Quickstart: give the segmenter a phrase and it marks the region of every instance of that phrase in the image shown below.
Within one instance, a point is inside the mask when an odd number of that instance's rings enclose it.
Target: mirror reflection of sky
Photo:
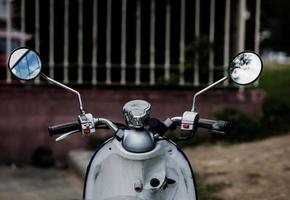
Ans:
[[[230,75],[231,77],[236,83],[241,84],[246,84],[250,83],[256,79],[259,75],[262,69],[261,70],[262,67],[261,62],[258,56],[254,54],[250,53],[243,53],[232,62],[235,64],[231,65]]]
[[[35,52],[31,51],[28,52],[28,53],[21,58],[22,59],[18,61],[17,64],[12,67],[12,73],[16,75],[18,78],[25,79],[32,79],[36,77],[40,72],[41,68],[41,64],[38,56]]]

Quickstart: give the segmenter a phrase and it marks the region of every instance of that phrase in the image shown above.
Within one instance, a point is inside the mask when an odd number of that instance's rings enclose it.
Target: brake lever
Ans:
[[[75,133],[80,131],[78,130],[74,130],[76,131],[72,131],[64,134],[56,138],[55,141],[60,141]]]
[[[214,133],[213,134],[225,135],[227,133],[224,131],[212,130],[210,131]]]
[[[196,132],[197,131],[189,131],[190,133],[186,136],[175,137],[174,140],[179,141],[186,141],[194,137]]]

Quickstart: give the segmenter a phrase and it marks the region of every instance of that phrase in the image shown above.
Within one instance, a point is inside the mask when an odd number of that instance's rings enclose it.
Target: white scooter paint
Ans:
[[[117,139],[112,138],[107,142],[95,153],[90,162],[86,176],[84,195],[84,200],[92,200],[96,199],[105,200],[129,199],[140,200],[164,200],[185,199],[196,200],[196,193],[194,176],[189,163],[183,152],[179,149],[171,142],[167,140],[161,140],[157,142],[156,146],[152,151],[144,153],[131,153],[125,150]],[[159,184],[154,187],[149,183],[153,179],[159,180]],[[142,187],[141,191],[136,191],[136,184]],[[168,179],[173,180],[175,183],[168,184]]]

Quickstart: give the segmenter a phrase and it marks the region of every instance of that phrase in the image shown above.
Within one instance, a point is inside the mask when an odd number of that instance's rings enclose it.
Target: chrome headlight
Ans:
[[[147,101],[141,100],[134,100],[126,103],[123,108],[123,112],[125,119],[126,124],[130,127],[135,128],[141,128],[147,125],[150,117],[150,110],[151,106]]]

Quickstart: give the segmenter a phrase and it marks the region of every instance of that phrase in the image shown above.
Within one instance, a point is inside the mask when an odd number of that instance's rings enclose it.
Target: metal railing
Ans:
[[[232,0],[224,0],[218,4],[215,0],[202,1],[198,0],[72,0],[58,1],[54,0],[44,1],[37,0],[33,1],[23,0],[14,2],[7,0],[6,41],[6,52],[11,52],[11,39],[10,34],[13,28],[17,28],[20,32],[32,34],[34,39],[27,41],[21,38],[21,46],[29,45],[40,53],[47,73],[51,77],[69,84],[105,85],[162,85],[171,84],[179,86],[191,85],[196,86],[212,82],[226,73],[226,69],[230,61],[230,57],[237,51],[245,49],[246,34],[246,21],[245,17],[246,7],[246,0],[238,0],[238,9],[233,11]],[[255,42],[252,46],[252,50],[259,51],[259,44],[260,8],[261,0],[256,0],[253,4],[255,8],[255,31],[253,36]],[[238,37],[233,43],[231,39],[232,33],[233,17],[238,17],[238,21],[236,33]],[[209,48],[205,55],[201,55],[200,51],[203,47],[198,42],[202,37],[206,38],[205,45]],[[11,82],[11,77],[8,72],[5,79],[6,84]],[[216,51],[222,51],[222,56],[216,57]],[[222,21],[223,26],[217,26],[216,21]],[[218,38],[224,42],[217,41],[217,34],[224,35]],[[15,10],[19,12],[12,16]],[[190,52],[191,44],[194,50]],[[234,14],[239,11],[239,16]],[[40,83],[38,78],[35,83]],[[233,50],[233,46],[238,47]]]

